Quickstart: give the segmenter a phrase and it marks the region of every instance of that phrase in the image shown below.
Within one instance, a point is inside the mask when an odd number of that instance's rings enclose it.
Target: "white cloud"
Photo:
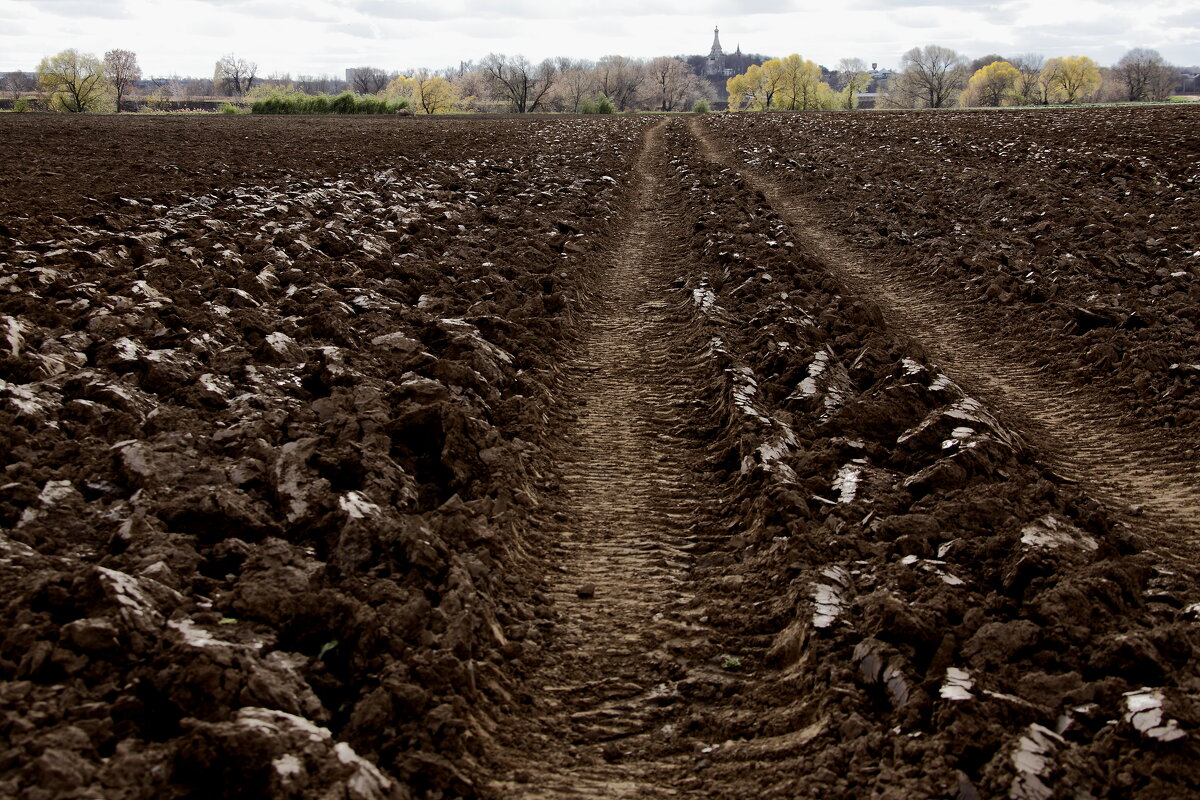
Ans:
[[[1048,55],[1086,54],[1111,64],[1132,46],[1153,47],[1175,64],[1200,61],[1200,11],[1184,0],[954,0],[940,3],[899,0],[849,0],[837,5],[793,0],[606,0],[512,0],[502,3],[473,0],[73,0],[0,0],[0,70],[32,69],[42,56],[70,47],[97,54],[118,46],[135,51],[146,74],[210,74],[215,60],[229,51],[256,60],[263,74],[341,72],[347,65],[372,64],[391,71],[421,66],[438,68],[497,52],[525,55],[535,61],[558,55],[591,58],[617,53],[638,57],[707,53],[715,24],[726,48],[778,56],[796,52],[829,66],[848,56],[895,66],[904,50],[936,42],[966,54],[1041,52]]]

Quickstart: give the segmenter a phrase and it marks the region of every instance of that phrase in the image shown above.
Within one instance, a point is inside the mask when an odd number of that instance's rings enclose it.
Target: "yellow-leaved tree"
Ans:
[[[774,107],[775,97],[782,79],[781,72],[768,61],[762,65],[751,65],[745,73],[731,77],[727,82],[726,88],[729,95],[729,109],[734,110],[748,109],[753,110],[769,110]]]
[[[811,110],[832,108],[835,103],[833,93],[828,84],[820,80],[821,72],[820,67],[796,54],[784,58],[768,60],[761,65],[751,65],[745,73],[731,77],[727,82],[726,88],[729,95],[729,106],[731,110],[747,109],[752,110]]]
[[[105,76],[103,61],[93,55],[80,53],[74,49],[67,49],[55,55],[43,58],[37,68],[38,84],[41,91],[49,95],[49,105],[52,110],[64,112],[87,112],[106,111],[112,108],[109,83]]]
[[[789,110],[829,110],[835,105],[832,90],[829,85],[821,80],[821,69],[817,64],[796,54],[792,54],[784,58],[772,60],[766,63],[776,62],[782,78],[777,105],[778,108]]]
[[[1017,86],[1021,79],[1021,72],[1008,61],[998,61],[984,66],[975,72],[968,82],[967,89],[960,98],[960,104],[965,107],[994,107],[1017,104],[1020,99],[1017,92]]]
[[[383,97],[390,102],[406,101],[409,108],[414,108],[415,104],[414,98],[416,90],[416,79],[401,75],[390,81],[383,92]]]
[[[459,109],[460,95],[456,87],[443,77],[421,72],[411,77],[399,76],[391,81],[384,91],[384,97],[391,102],[406,101],[410,109],[417,113],[431,114],[441,114],[454,112]]]
[[[1056,101],[1071,104],[1084,102],[1100,89],[1102,82],[1102,75],[1098,64],[1088,56],[1069,56],[1064,58],[1050,58],[1042,69],[1043,79],[1053,90]]]
[[[458,92],[450,82],[439,76],[422,73],[416,77],[416,90],[414,94],[416,111],[431,115],[449,113],[457,108]]]

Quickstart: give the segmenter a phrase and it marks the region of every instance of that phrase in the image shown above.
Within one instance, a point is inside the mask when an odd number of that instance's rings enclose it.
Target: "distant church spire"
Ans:
[[[725,71],[725,55],[719,40],[719,27],[714,27],[714,36],[712,48],[706,60],[704,68],[704,75],[709,76],[721,76]]]
[[[723,56],[724,53],[719,40],[719,27],[715,26],[714,29],[714,38],[712,48],[709,55],[709,58],[717,58]]]

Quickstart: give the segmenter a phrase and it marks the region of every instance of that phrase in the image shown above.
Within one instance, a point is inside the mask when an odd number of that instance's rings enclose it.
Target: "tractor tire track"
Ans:
[[[578,356],[568,366],[567,395],[573,399],[574,419],[559,459],[564,506],[549,524],[550,536],[561,542],[561,572],[551,579],[551,594],[559,614],[557,658],[530,682],[538,691],[534,718],[517,723],[519,745],[509,744],[507,777],[491,785],[497,796],[520,798],[669,798],[687,796],[676,785],[682,760],[671,754],[678,692],[675,681],[685,673],[715,669],[703,663],[713,647],[685,579],[696,509],[713,490],[691,471],[700,447],[685,435],[704,357],[686,342],[687,300],[668,288],[681,269],[673,265],[668,221],[678,214],[665,206],[659,173],[665,156],[661,123],[649,132],[634,175],[634,218],[610,269],[598,280]]]
[[[1200,551],[1200,460],[1181,455],[1162,432],[1130,422],[1130,415],[1072,380],[1013,360],[986,333],[974,329],[971,311],[928,288],[919,287],[847,244],[811,209],[768,176],[746,168],[716,146],[700,120],[693,120],[692,129],[709,159],[740,173],[762,191],[770,205],[789,223],[799,245],[812,254],[854,293],[877,300],[887,322],[920,344],[951,377],[1000,412],[1038,448],[1049,467],[1066,480],[1081,484],[1138,530],[1151,536],[1154,551],[1190,563]]]

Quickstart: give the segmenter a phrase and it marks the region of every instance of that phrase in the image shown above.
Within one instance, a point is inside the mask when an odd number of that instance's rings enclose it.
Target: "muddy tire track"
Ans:
[[[664,206],[658,171],[665,154],[661,124],[649,132],[636,172],[634,219],[610,269],[598,281],[579,354],[569,363],[567,392],[575,409],[559,461],[563,506],[548,527],[552,538],[561,541],[561,572],[551,578],[551,594],[559,613],[558,650],[562,658],[531,680],[540,690],[540,721],[525,721],[522,752],[510,752],[511,778],[492,787],[506,797],[541,798],[579,797],[648,798],[684,796],[671,787],[682,760],[670,754],[675,734],[671,721],[680,698],[675,683],[684,673],[717,669],[701,663],[713,650],[686,580],[695,513],[710,488],[691,468],[699,455],[697,443],[685,434],[697,403],[703,357],[686,343],[687,302],[668,286],[678,273],[671,260],[671,239],[666,222],[678,213]]]
[[[1139,530],[1153,536],[1153,548],[1161,553],[1189,563],[1200,550],[1200,465],[1195,450],[1182,450],[1161,431],[1137,424],[1129,413],[1049,367],[1038,368],[1014,359],[993,337],[975,327],[971,310],[931,289],[919,286],[847,243],[812,209],[766,175],[748,169],[718,147],[698,119],[691,126],[708,158],[747,177],[765,196],[769,204],[788,221],[801,246],[812,253],[854,293],[877,300],[888,323],[920,344],[955,380],[995,408],[1040,451],[1047,464],[1064,479],[1081,484]]]

